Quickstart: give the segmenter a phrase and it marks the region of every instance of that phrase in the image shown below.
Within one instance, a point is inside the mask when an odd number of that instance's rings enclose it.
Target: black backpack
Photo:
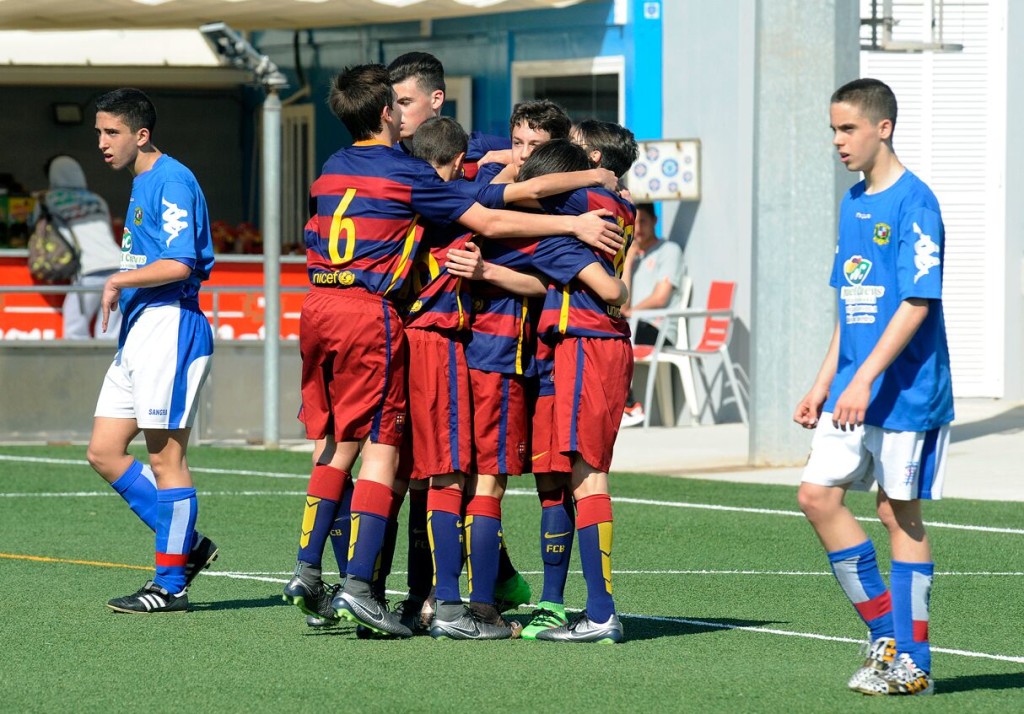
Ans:
[[[81,253],[80,248],[69,225],[64,224],[73,238],[70,243],[55,223],[60,220],[47,211],[44,196],[39,203],[42,215],[28,241],[28,270],[35,281],[49,284],[70,282],[79,274]]]

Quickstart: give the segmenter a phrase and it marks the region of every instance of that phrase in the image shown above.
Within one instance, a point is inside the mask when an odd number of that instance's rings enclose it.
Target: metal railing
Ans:
[[[203,285],[201,289],[201,295],[210,295],[213,301],[211,312],[211,322],[216,336],[219,332],[220,320],[220,295],[225,294],[264,294],[264,285]],[[42,295],[96,293],[101,293],[102,289],[93,287],[74,285],[47,285],[15,286],[0,286],[0,297],[9,294],[35,294]],[[310,290],[308,286],[282,286],[278,288],[281,293],[304,293]]]

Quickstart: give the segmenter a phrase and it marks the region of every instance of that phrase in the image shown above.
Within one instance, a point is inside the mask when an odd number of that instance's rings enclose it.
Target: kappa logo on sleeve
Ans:
[[[177,238],[181,231],[189,227],[188,221],[182,220],[188,217],[188,211],[181,209],[175,204],[166,199],[162,199],[162,203],[165,209],[162,215],[163,225],[163,230],[169,235],[165,244],[169,247],[172,241]]]
[[[930,235],[923,233],[916,221],[913,225],[913,230],[919,236],[918,240],[914,243],[915,254],[914,263],[918,271],[915,275],[914,280],[915,285],[922,277],[928,274],[930,270],[940,264],[940,260],[937,254],[939,251],[939,247],[932,239]]]

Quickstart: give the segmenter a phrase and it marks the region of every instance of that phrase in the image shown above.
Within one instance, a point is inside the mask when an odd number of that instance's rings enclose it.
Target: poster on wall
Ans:
[[[641,155],[628,174],[627,183],[634,202],[646,202],[672,200],[700,201],[700,139],[663,139],[638,142]]]

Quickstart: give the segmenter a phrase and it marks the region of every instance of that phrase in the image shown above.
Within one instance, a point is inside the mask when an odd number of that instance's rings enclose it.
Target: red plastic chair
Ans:
[[[667,318],[705,318],[704,331],[698,344],[694,349],[664,345],[664,334],[660,334],[649,359],[651,364],[644,404],[650,405],[653,394],[654,376],[660,359],[676,361],[679,357],[698,361],[705,394],[705,405],[698,411],[692,411],[698,419],[710,404],[710,395],[714,382],[708,383],[703,366],[704,361],[716,355],[721,356],[724,373],[743,423],[748,424],[748,416],[745,402],[747,398],[746,390],[737,377],[737,369],[728,353],[728,345],[731,337],[733,320],[733,303],[736,287],[735,282],[713,281],[710,286],[706,309],[681,309],[665,311],[644,311]],[[645,425],[650,421],[648,412]]]

